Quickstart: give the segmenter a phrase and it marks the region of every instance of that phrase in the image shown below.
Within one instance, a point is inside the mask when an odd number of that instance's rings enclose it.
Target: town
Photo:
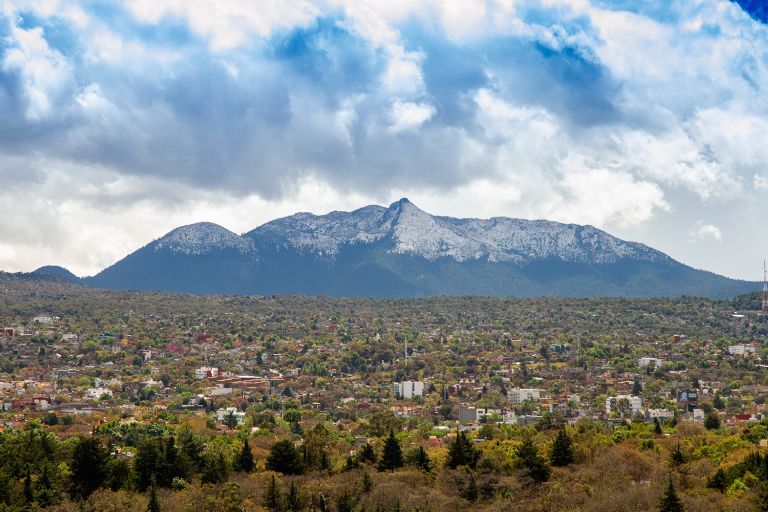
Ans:
[[[391,432],[405,453],[423,449],[426,467],[452,469],[445,459],[459,440],[466,439],[490,469],[466,469],[448,500],[497,506],[516,488],[484,473],[503,475],[523,486],[526,480],[518,451],[521,440],[530,439],[542,457],[550,451],[557,431],[572,432],[573,462],[588,466],[606,455],[608,446],[664,458],[664,451],[685,450],[684,459],[701,473],[698,483],[688,468],[682,488],[700,485],[727,502],[745,500],[750,490],[736,469],[750,453],[768,444],[768,387],[765,337],[768,327],[756,294],[722,302],[699,299],[524,299],[467,297],[381,300],[296,297],[195,296],[103,291],[74,285],[49,277],[3,275],[0,395],[2,440],[35,424],[63,441],[104,436],[116,460],[138,462],[144,438],[173,435],[187,429],[200,435],[227,440],[230,453],[219,477],[208,482],[225,481],[237,466],[236,443],[254,451],[252,482],[271,474],[271,452],[282,440],[301,448],[322,430],[324,460],[314,478],[359,470],[362,453],[382,450]],[[641,471],[628,480],[643,485],[651,503],[658,484],[651,475],[664,467]],[[595,498],[584,497],[570,496],[571,507],[587,510]],[[727,474],[720,493],[709,485],[718,471]],[[344,488],[344,499],[365,502],[361,492]],[[251,493],[254,507],[267,506],[261,489]],[[312,509],[315,499],[305,487],[301,508]],[[304,469],[286,472],[311,474],[311,456],[303,454]],[[422,510],[405,495],[397,506]],[[523,487],[539,503],[541,486]],[[190,493],[193,474],[177,485]],[[18,474],[15,484],[21,490],[28,475]],[[125,483],[126,489],[147,490],[145,485]]]

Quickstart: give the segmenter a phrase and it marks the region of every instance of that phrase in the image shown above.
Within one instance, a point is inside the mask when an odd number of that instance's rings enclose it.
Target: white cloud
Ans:
[[[430,119],[435,113],[435,109],[432,105],[420,103],[402,102],[398,100],[391,105],[390,116],[391,123],[388,129],[391,133],[397,133],[410,130],[414,130]]]
[[[694,240],[710,240],[721,241],[722,237],[722,231],[716,226],[711,224],[707,224],[699,220],[689,232],[689,236]]]

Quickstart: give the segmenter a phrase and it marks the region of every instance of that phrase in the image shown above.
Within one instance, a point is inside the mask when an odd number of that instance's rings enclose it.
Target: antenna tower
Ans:
[[[762,298],[762,311],[764,314],[768,314],[768,271],[766,267],[766,263],[764,259],[764,276]]]

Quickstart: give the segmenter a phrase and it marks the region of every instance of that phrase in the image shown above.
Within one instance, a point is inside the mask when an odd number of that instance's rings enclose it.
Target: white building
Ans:
[[[459,410],[459,419],[462,424],[473,424],[485,422],[493,418],[499,418],[503,423],[514,424],[518,421],[514,411],[503,409],[479,408],[462,404]]]
[[[217,420],[223,423],[230,414],[236,419],[238,425],[244,425],[246,413],[240,411],[234,407],[228,407],[216,410]]]
[[[207,378],[218,378],[219,374],[219,369],[216,367],[201,367],[195,370],[195,377],[199,380]]]
[[[424,387],[424,383],[419,381],[403,381],[393,383],[393,392],[398,396],[405,399],[410,399],[423,396]]]
[[[655,419],[662,421],[668,419],[674,418],[675,414],[674,412],[666,409],[651,409],[645,409],[645,417],[647,421],[652,421]]]
[[[734,355],[739,355],[754,354],[756,351],[756,346],[753,344],[748,345],[746,344],[739,344],[733,345],[728,347],[729,354]]]
[[[660,368],[663,364],[664,361],[662,359],[651,357],[643,357],[638,360],[638,367],[647,367],[651,366],[655,368]]]
[[[693,421],[696,422],[700,423],[704,422],[705,416],[705,414],[703,410],[698,408],[693,410]]]
[[[620,395],[613,397],[607,397],[605,404],[605,411],[607,415],[617,411],[617,408],[622,400],[626,400],[628,403],[631,410],[631,415],[634,416],[640,413],[642,402],[641,398],[637,396],[625,395]]]
[[[513,403],[522,403],[528,400],[532,400],[536,401],[540,400],[542,391],[544,391],[540,389],[528,388],[529,389],[521,388],[514,388],[508,392],[508,396]]]

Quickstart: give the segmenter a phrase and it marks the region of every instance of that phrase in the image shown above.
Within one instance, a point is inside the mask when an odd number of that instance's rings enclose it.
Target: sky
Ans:
[[[594,225],[624,239],[646,243],[687,264],[732,277],[759,280],[768,250],[768,32],[760,2],[717,0],[646,1],[641,0],[127,0],[0,0],[0,270],[25,272],[46,264],[63,265],[79,275],[93,274],[177,226],[209,220],[240,234],[277,217],[305,210],[318,214],[392,202],[404,196],[429,213],[462,217],[506,216]]]

